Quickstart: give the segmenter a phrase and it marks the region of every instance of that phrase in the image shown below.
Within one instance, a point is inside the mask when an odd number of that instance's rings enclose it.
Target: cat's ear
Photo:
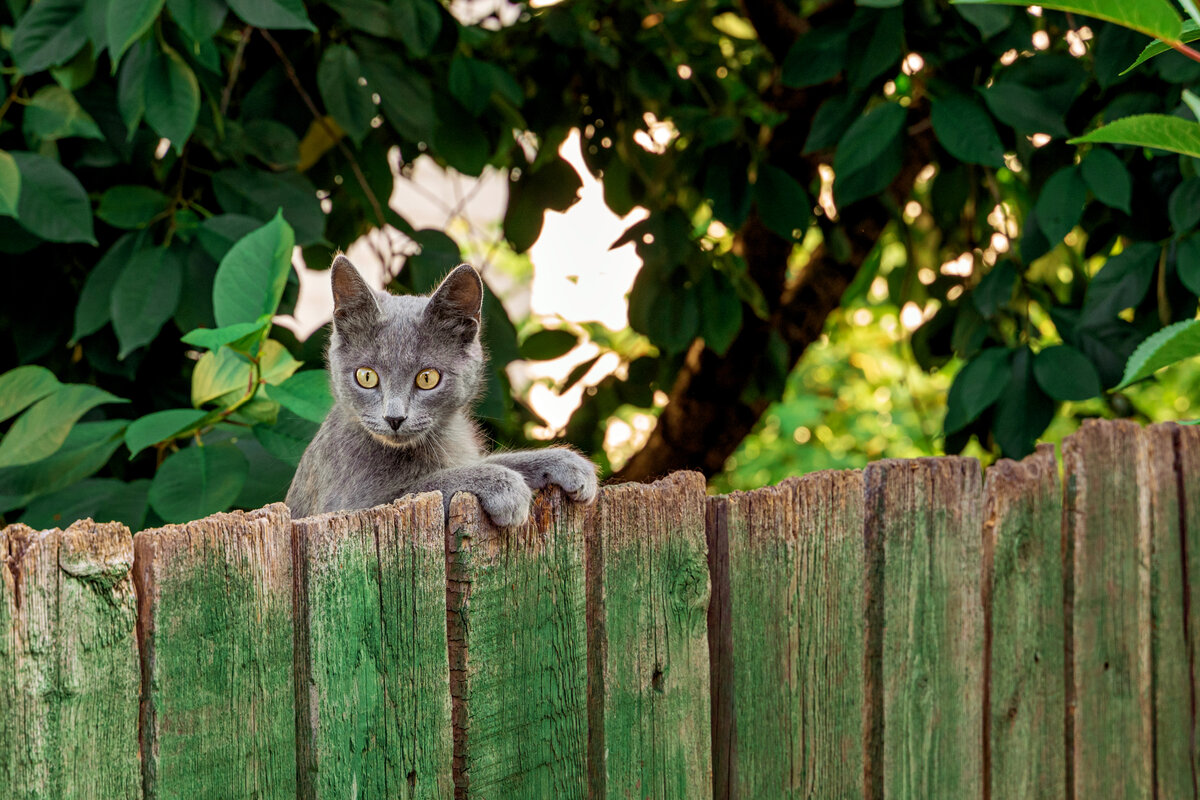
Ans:
[[[355,266],[344,255],[338,254],[331,267],[331,278],[334,300],[334,325],[339,328],[369,326],[378,321],[380,312],[379,306],[373,292],[362,277]]]
[[[483,297],[483,283],[477,271],[469,264],[462,264],[453,270],[442,282],[432,294],[425,311],[425,315],[445,323],[451,323],[465,340],[470,340],[477,334],[481,323],[481,312]]]

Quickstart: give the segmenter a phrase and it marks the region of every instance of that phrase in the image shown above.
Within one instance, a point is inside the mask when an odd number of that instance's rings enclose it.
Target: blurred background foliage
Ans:
[[[1151,112],[1194,121],[1188,90],[1200,83],[1200,64],[1169,51],[1126,73],[1151,39],[1116,25],[1042,8],[951,5],[940,0],[628,0],[527,5],[427,0],[4,0],[0,5],[0,245],[6,267],[0,315],[0,515],[44,526],[87,515],[121,520],[135,528],[281,499],[297,459],[331,399],[320,377],[323,332],[303,341],[272,320],[294,311],[299,283],[291,259],[325,270],[334,251],[367,236],[395,291],[426,291],[464,257],[484,268],[486,336],[492,366],[479,410],[488,437],[504,447],[568,441],[619,479],[647,479],[681,467],[704,471],[714,489],[749,488],[812,469],[859,466],[870,459],[964,452],[987,459],[1028,454],[1038,439],[1060,439],[1087,416],[1187,419],[1199,374],[1192,363],[1118,391],[1127,359],[1154,332],[1195,317],[1200,286],[1200,154],[1068,141],[1104,123]],[[632,244],[642,264],[628,296],[628,328],[529,314],[530,259],[546,215],[575,205],[582,182],[559,148],[578,131],[585,171],[602,182],[605,204],[619,216],[645,209],[615,245]],[[508,188],[503,218],[489,243],[455,225],[417,229],[388,202],[419,156],[461,176],[504,175]],[[551,426],[537,411],[537,391],[582,398],[564,426]],[[570,360],[568,373],[531,378],[527,364]]]

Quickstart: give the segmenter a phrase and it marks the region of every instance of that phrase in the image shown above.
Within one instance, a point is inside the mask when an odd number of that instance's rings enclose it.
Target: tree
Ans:
[[[912,337],[913,354],[927,370],[963,363],[947,399],[945,450],[958,451],[970,438],[1010,456],[1027,454],[1061,401],[1101,396],[1114,414],[1135,411],[1117,387],[1130,352],[1159,328],[1195,316],[1200,280],[1200,183],[1193,159],[1135,147],[1067,143],[1102,122],[1141,112],[1188,115],[1181,89],[1200,81],[1200,66],[1170,52],[1122,75],[1148,41],[1138,33],[1058,12],[892,0],[795,4],[782,0],[566,3],[465,24],[433,0],[39,0],[10,0],[1,15],[6,100],[0,108],[0,247],[10,264],[0,364],[25,364],[0,376],[0,421],[13,419],[0,446],[0,512],[42,523],[54,513],[110,514],[134,526],[278,499],[330,399],[319,374],[321,337],[300,343],[269,320],[294,302],[293,242],[311,267],[326,268],[332,250],[384,225],[404,234],[394,289],[426,291],[461,255],[444,231],[415,229],[386,204],[394,179],[387,152],[423,153],[468,176],[496,166],[512,176],[503,236],[517,254],[537,240],[544,212],[573,205],[581,181],[557,150],[572,128],[583,131],[585,160],[618,214],[643,205],[650,216],[625,233],[644,263],[628,302],[636,342],[592,328],[588,337],[620,355],[624,367],[588,392],[565,437],[602,461],[605,423],[621,406],[655,409],[655,389],[669,396],[649,441],[615,475],[638,480],[686,466],[713,475],[760,418],[831,313],[881,283],[893,301],[928,317]],[[519,357],[546,357],[574,344],[578,330],[518,333],[490,292],[485,310],[492,366],[481,408],[494,439],[516,443],[535,416],[511,390],[503,367]]]

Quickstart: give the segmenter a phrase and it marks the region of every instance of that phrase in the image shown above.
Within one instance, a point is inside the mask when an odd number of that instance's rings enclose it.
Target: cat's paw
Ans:
[[[483,510],[496,525],[505,527],[520,524],[528,519],[532,501],[532,491],[520,474],[512,470],[501,467],[489,471],[486,487],[480,487],[475,493]]]
[[[534,489],[540,489],[552,484],[561,487],[571,499],[577,502],[590,503],[596,498],[598,487],[595,465],[588,459],[572,450],[561,448],[549,448],[537,452],[538,460],[534,469],[527,473],[527,480]]]

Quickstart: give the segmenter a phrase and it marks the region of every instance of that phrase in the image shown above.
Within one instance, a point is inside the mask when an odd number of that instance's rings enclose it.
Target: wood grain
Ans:
[[[1183,572],[1184,623],[1186,631],[1189,686],[1188,708],[1190,717],[1187,739],[1191,746],[1191,782],[1196,796],[1200,796],[1200,792],[1195,791],[1200,773],[1200,750],[1197,727],[1197,698],[1200,693],[1200,671],[1196,668],[1200,658],[1200,425],[1179,425],[1172,428],[1175,451],[1175,475],[1179,502]]]
[[[709,661],[706,616],[710,592],[704,524],[705,483],[699,473],[678,473],[651,485],[625,484],[603,488],[587,524],[589,752],[590,797],[685,798],[711,796]]]
[[[144,785],[148,798],[291,798],[296,796],[296,716],[294,707],[291,526],[286,506],[275,504],[253,512],[219,514],[199,521],[142,532],[135,537],[135,577],[137,581],[143,687],[141,721]]]
[[[300,797],[312,798],[378,797],[395,798],[451,797],[451,717],[446,639],[445,526],[441,494],[434,493],[363,511],[328,514],[295,521],[292,528],[297,584],[296,607],[297,723]]]
[[[845,797],[861,793],[863,766],[863,557],[862,474],[856,471],[815,473],[774,487],[709,499],[710,537],[728,559],[728,631],[710,631],[710,635],[729,637],[731,664],[721,669],[731,675],[732,695],[721,713],[733,713],[733,725],[715,721],[714,750],[728,754],[716,795],[723,797]]]
[[[496,528],[481,511],[475,497],[460,493],[451,502],[447,535],[447,612],[454,728],[454,775],[456,798],[502,798],[583,797],[587,790],[587,670],[583,528],[585,507],[566,501],[558,488],[538,494],[530,521],[511,528]]]
[[[991,798],[1052,800],[1065,796],[1063,566],[1061,552],[1062,497],[1053,445],[1040,445],[1036,453],[1019,462],[1005,459],[991,466],[986,473],[984,519],[985,580],[990,587],[989,687],[988,745]]]
[[[136,604],[132,578],[133,548],[131,534],[122,524],[96,524],[89,519],[72,524],[67,530],[36,531],[19,524],[0,530],[0,688],[0,797],[13,798],[141,798],[137,735],[138,661],[135,631]]]
[[[868,693],[868,702],[875,703],[865,729],[867,764],[865,793],[869,797],[902,798],[983,798],[983,686],[984,618],[982,605],[981,476],[977,461],[963,458],[876,461],[865,469],[867,559],[871,562],[867,618],[867,660],[879,659],[869,666],[868,681],[879,681]]]

